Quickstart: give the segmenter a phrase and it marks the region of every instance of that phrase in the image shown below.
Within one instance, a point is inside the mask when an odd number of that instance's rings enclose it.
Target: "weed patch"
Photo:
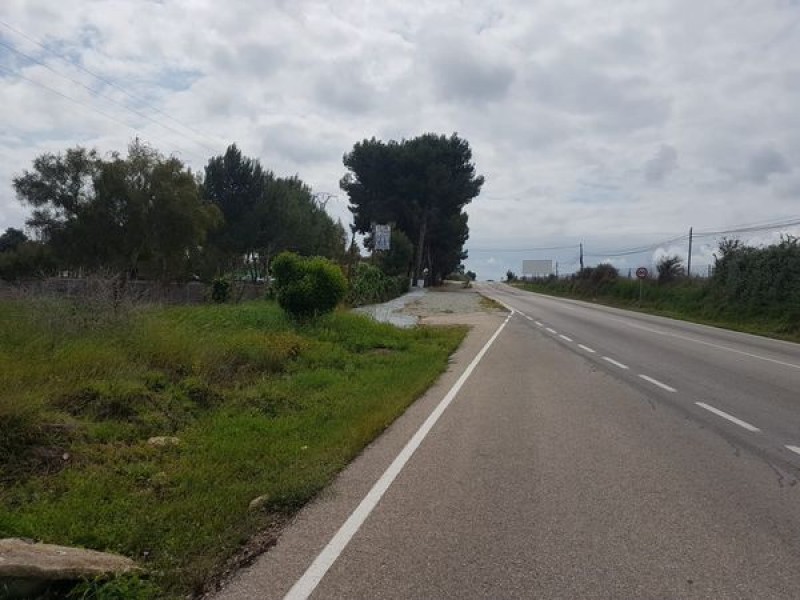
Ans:
[[[199,591],[256,532],[288,517],[314,495],[436,379],[465,334],[464,328],[398,330],[349,313],[338,313],[304,324],[291,323],[274,303],[260,302],[243,304],[141,309],[96,323],[78,307],[56,308],[72,316],[67,327],[57,319],[43,319],[35,306],[0,301],[1,375],[5,384],[0,403],[0,536],[18,536],[121,553],[135,559],[152,574],[147,581],[89,582],[80,589],[86,598],[183,598]],[[147,443],[152,436],[175,436],[180,443],[157,446]],[[249,510],[250,501],[262,495],[269,498],[259,510]]]

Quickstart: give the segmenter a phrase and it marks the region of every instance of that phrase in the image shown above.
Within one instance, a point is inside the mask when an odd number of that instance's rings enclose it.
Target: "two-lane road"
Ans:
[[[319,500],[306,508],[273,548],[217,597],[226,600],[265,598],[543,598],[689,598],[800,599],[800,487],[796,484],[800,457],[792,447],[800,445],[800,348],[795,345],[617,310],[534,295],[496,284],[480,290],[514,308],[510,317],[495,315],[472,332],[443,380],[353,464]]]
[[[504,285],[497,284],[485,290],[487,294],[517,309],[530,324],[541,329],[563,343],[574,345],[577,350],[633,385],[652,388],[661,401],[669,402],[690,414],[694,419],[719,429],[733,441],[759,450],[778,464],[800,467],[800,345],[786,342],[586,303],[533,294]]]

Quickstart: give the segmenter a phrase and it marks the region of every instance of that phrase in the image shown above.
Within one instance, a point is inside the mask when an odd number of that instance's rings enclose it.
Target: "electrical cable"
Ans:
[[[469,248],[469,252],[530,252],[545,251],[558,250],[575,249],[581,246],[578,244],[572,244],[573,245],[547,247],[531,248],[506,249],[500,248]]]
[[[137,110],[132,108],[108,95],[98,91],[78,80],[63,74],[44,62],[33,57],[0,40],[0,45],[33,62],[40,65],[66,80],[87,90],[93,95],[104,99],[136,115],[170,131],[180,136],[185,140],[203,147],[215,153],[217,150],[210,146],[193,140],[189,140],[182,132],[151,117]]]
[[[0,65],[0,71],[28,82],[40,87],[60,97],[76,104],[86,109],[124,126],[132,130],[137,133],[141,133],[139,129],[112,115],[69,96],[42,83],[10,70]],[[182,148],[174,143],[170,144],[154,136],[146,136],[166,145],[174,147],[182,153],[193,157],[197,159],[202,163],[205,159],[194,153]]]
[[[218,139],[194,128],[173,117],[168,113],[142,98],[130,93],[114,81],[96,73],[77,62],[50,48],[43,43],[28,35],[4,21],[0,19],[0,24],[6,28],[40,47],[50,54],[73,66],[104,83],[118,90],[130,99],[151,109],[155,112],[162,115],[173,122],[198,136],[203,137],[215,144],[221,143]]]

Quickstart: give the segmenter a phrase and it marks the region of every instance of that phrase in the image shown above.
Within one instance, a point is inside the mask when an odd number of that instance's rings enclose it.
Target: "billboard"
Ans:
[[[547,260],[523,260],[522,265],[522,277],[546,277],[553,273],[553,262],[551,258]]]

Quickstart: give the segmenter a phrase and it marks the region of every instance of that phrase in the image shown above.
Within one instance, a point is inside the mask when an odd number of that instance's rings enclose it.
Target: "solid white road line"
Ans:
[[[457,394],[514,314],[513,308],[508,316],[482,348],[448,392],[386,470],[313,562],[285,596],[283,600],[305,600],[312,594],[324,576],[337,559],[378,503],[386,491],[409,460]]]
[[[559,334],[559,337],[568,342],[572,342],[573,340],[570,338],[562,334]]]
[[[751,432],[760,432],[760,429],[727,413],[707,404],[700,402],[696,402],[695,404],[721,417],[730,421]]]
[[[593,354],[597,352],[593,349],[589,347],[582,344],[578,344],[578,347],[589,353],[591,353]]]
[[[630,368],[626,365],[606,356],[601,357],[606,361],[620,368],[620,369],[624,369],[626,370]]]
[[[647,381],[667,391],[674,393],[678,390],[657,380],[644,374],[640,374],[639,377],[646,381]]]
[[[550,332],[552,334],[557,334],[557,331],[551,328],[546,328],[546,331]]]
[[[539,321],[535,321],[535,324],[540,327],[541,327],[545,326]]]
[[[525,318],[530,321],[533,321],[533,318],[527,315],[525,315]]]
[[[786,445],[785,447],[795,453],[800,454],[800,447],[790,445]]]

